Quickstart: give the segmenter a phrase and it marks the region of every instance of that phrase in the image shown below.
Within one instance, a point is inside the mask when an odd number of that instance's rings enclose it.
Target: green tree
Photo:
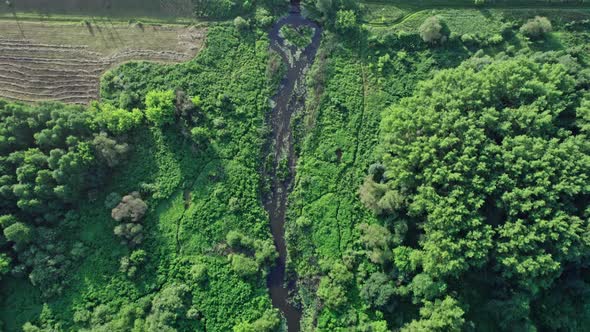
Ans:
[[[420,310],[420,320],[415,320],[403,327],[400,331],[403,332],[457,332],[462,331],[462,327],[465,321],[463,317],[464,312],[460,307],[457,300],[447,296],[444,300],[436,300],[433,302],[427,301]]]
[[[138,222],[142,219],[145,214],[147,210],[147,205],[141,198],[140,194],[138,192],[134,192],[130,194],[123,197],[120,202],[116,207],[112,209],[111,215],[113,219],[120,222],[121,221],[128,220],[132,222]]]
[[[145,113],[148,120],[160,126],[173,123],[175,114],[175,103],[174,105],[175,96],[174,91],[170,90],[161,91],[159,90],[153,90],[147,93],[145,101],[146,108]]]
[[[248,29],[249,27],[249,22],[245,19],[240,16],[237,16],[234,20],[233,22],[235,27],[238,31],[243,31]]]
[[[253,322],[246,322],[236,325],[233,329],[234,332],[269,332],[276,331],[280,324],[281,320],[277,309],[273,309],[264,311],[263,315],[259,318]]]
[[[244,255],[240,254],[230,254],[228,258],[231,264],[232,270],[239,275],[246,278],[256,275],[258,272],[258,266],[256,261]]]
[[[2,277],[2,276],[9,272],[10,270],[11,259],[5,254],[0,254],[0,281]]]
[[[15,222],[9,226],[4,229],[4,235],[8,241],[14,242],[17,244],[26,244],[32,240],[32,235],[33,231],[32,231],[31,227],[21,222]]]
[[[375,263],[383,264],[389,260],[391,255],[390,244],[391,238],[391,234],[387,228],[377,224],[371,224],[371,225],[363,223],[358,226],[361,233],[360,240],[369,251],[368,254],[370,260]]]
[[[352,10],[338,10],[336,13],[336,17],[335,26],[338,31],[342,33],[353,31],[357,26],[357,18],[356,13]]]
[[[545,17],[536,16],[535,18],[528,21],[520,27],[520,32],[526,36],[532,39],[539,39],[545,37],[545,35],[552,31],[552,25],[550,21]]]
[[[99,134],[94,136],[92,143],[97,155],[110,167],[114,167],[117,166],[128,152],[130,147],[125,143],[119,144],[115,139],[109,138],[107,134],[103,132]]]
[[[582,130],[585,104],[584,94],[579,91],[577,72],[570,72],[558,60],[564,53],[549,53],[491,61],[475,69],[469,62],[455,69],[440,71],[434,78],[419,85],[412,97],[403,99],[385,112],[381,125],[381,145],[384,180],[378,183],[371,179],[378,189],[369,207],[390,191],[402,194],[406,198],[381,215],[409,220],[409,231],[403,242],[406,246],[393,249],[393,267],[404,279],[418,272],[406,289],[415,295],[414,301],[434,303],[447,294],[469,293],[455,285],[456,280],[461,280],[462,287],[471,287],[465,273],[485,274],[485,278],[478,276],[476,286],[497,289],[497,299],[502,302],[511,297],[506,290],[518,291],[522,298],[513,306],[529,305],[563,279],[582,284],[586,283],[570,271],[579,269],[590,242],[586,197],[590,189],[586,184],[590,176],[590,143]],[[512,320],[520,326],[529,326],[536,318],[530,312],[523,312],[525,318],[519,317]],[[410,325],[417,330],[427,323],[416,323]],[[572,311],[581,310],[580,305],[571,305]],[[460,298],[471,302],[470,296]],[[556,326],[562,322],[547,322]]]
[[[440,18],[436,16],[428,17],[419,28],[419,33],[421,37],[425,42],[433,44],[443,43],[447,40],[449,35],[449,31],[446,25]]]
[[[108,103],[100,104],[96,103],[91,106],[91,111],[96,113],[96,121],[98,124],[112,133],[117,135],[125,133],[139,126],[143,120],[143,114],[139,109],[135,108],[131,111],[116,107]]]
[[[376,272],[369,277],[363,285],[360,292],[361,298],[369,303],[376,308],[382,308],[389,305],[395,293],[395,287],[390,277],[385,274],[380,272]]]

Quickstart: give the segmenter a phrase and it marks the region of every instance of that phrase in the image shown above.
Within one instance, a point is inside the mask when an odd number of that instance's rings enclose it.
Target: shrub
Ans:
[[[206,281],[208,276],[207,273],[207,266],[203,263],[198,263],[194,265],[193,265],[190,270],[190,275],[192,279],[193,280],[198,283]]]
[[[490,45],[496,45],[501,44],[504,40],[504,39],[500,34],[496,34],[488,38],[487,43]]]
[[[105,103],[103,104],[95,104],[91,109],[98,113],[96,119],[100,126],[115,134],[122,134],[131,130],[137,127],[142,123],[143,115],[140,109],[134,108],[131,112],[121,108],[117,108],[110,104]]]
[[[356,13],[352,10],[339,10],[336,14],[336,19],[335,26],[337,30],[343,33],[356,29],[356,24],[357,18]]]
[[[106,133],[102,132],[94,137],[92,144],[99,157],[110,167],[114,167],[117,166],[129,150],[129,146],[125,143],[119,144],[115,139],[109,138]]]
[[[147,107],[145,113],[148,120],[160,126],[174,122],[175,107],[174,104],[175,95],[173,90],[167,90],[163,91],[153,90],[147,93],[145,103]]]
[[[536,16],[535,18],[530,20],[526,23],[520,28],[520,32],[524,35],[532,39],[540,39],[544,37],[548,33],[552,31],[552,25],[549,19],[545,17]]]
[[[114,220],[118,221],[129,220],[133,222],[138,222],[144,215],[147,210],[147,205],[140,197],[139,192],[134,192],[130,194],[123,197],[121,201],[116,207],[112,209],[111,215]]]
[[[123,243],[130,246],[134,246],[140,244],[143,240],[144,237],[143,232],[143,226],[139,224],[135,223],[126,223],[119,225],[114,228],[114,234],[119,237],[123,238]]]
[[[449,34],[449,31],[444,22],[437,17],[433,16],[426,19],[423,24],[419,28],[419,33],[421,37],[425,42],[433,44],[445,42],[448,38]]]
[[[121,201],[122,198],[121,195],[115,192],[110,192],[112,193],[108,194],[106,198],[104,203],[106,208],[111,210],[117,206]]]
[[[249,28],[249,24],[248,21],[240,16],[237,16],[234,20],[233,22],[235,27],[238,31],[243,31]]]
[[[27,225],[21,222],[17,222],[9,226],[4,229],[4,234],[7,240],[14,242],[17,244],[25,244],[31,241],[32,236],[32,232],[31,228]]]
[[[473,34],[467,33],[468,34],[463,34],[461,37],[461,41],[465,44],[470,45],[477,44],[477,38]]]
[[[252,259],[243,255],[239,254],[231,254],[229,257],[231,264],[232,269],[239,275],[243,277],[249,277],[255,275],[258,271],[258,266],[256,262]]]

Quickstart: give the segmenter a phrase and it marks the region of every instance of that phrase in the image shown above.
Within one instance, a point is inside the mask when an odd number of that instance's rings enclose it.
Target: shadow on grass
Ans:
[[[532,41],[529,45],[533,51],[540,51],[544,52],[549,51],[556,51],[565,49],[557,33],[550,33],[544,39],[536,41]]]

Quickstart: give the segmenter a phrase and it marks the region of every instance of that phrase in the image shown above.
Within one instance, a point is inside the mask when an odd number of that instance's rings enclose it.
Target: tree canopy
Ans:
[[[439,308],[456,306],[454,299],[440,297],[447,293],[443,284],[437,287],[437,291],[432,294],[432,280],[445,281],[464,277],[468,271],[483,270],[496,275],[496,288],[509,290],[501,297],[511,297],[514,289],[529,294],[528,303],[557,284],[566,271],[582,269],[586,261],[590,242],[588,206],[590,167],[590,142],[584,131],[586,99],[581,98],[580,85],[554,55],[542,55],[533,59],[523,56],[505,60],[499,60],[475,70],[468,62],[456,69],[440,71],[434,78],[419,85],[413,96],[402,100],[384,112],[381,126],[382,140],[379,147],[385,172],[380,180],[369,174],[361,192],[362,201],[374,212],[416,224],[421,235],[411,235],[416,241],[410,241],[420,261],[413,273],[423,270],[410,285],[418,299],[429,301],[420,312],[424,321],[412,323],[405,329],[411,331],[433,324]],[[462,322],[459,309],[452,309],[457,313],[444,319],[450,327]],[[394,204],[389,204],[388,195],[395,197]]]

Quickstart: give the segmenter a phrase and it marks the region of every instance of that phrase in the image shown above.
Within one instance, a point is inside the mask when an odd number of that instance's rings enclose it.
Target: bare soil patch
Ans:
[[[39,22],[6,20],[0,20],[0,97],[13,100],[32,102],[47,100],[55,100],[70,103],[85,104],[99,97],[99,86],[100,76],[108,69],[125,62],[135,60],[141,60],[171,63],[187,61],[193,58],[202,47],[206,32],[204,27],[189,27],[174,25],[165,25],[129,24],[103,19],[72,23]]]

